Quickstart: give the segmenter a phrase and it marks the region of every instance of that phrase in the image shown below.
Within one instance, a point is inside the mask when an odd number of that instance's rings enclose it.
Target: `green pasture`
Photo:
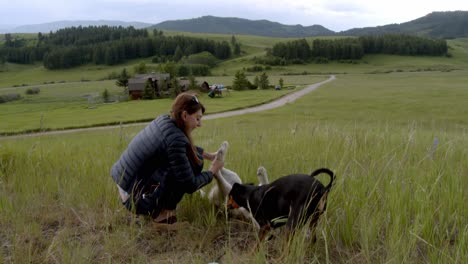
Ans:
[[[216,209],[198,193],[186,195],[177,210],[178,222],[176,231],[162,231],[147,218],[130,215],[119,202],[116,188],[109,175],[110,168],[143,125],[51,135],[0,139],[0,263],[87,263],[91,262],[136,263],[387,263],[468,263],[468,198],[466,194],[468,187],[468,105],[468,39],[448,40],[451,57],[422,57],[369,55],[354,64],[337,62],[277,67],[267,71],[273,86],[281,77],[290,89],[234,92],[212,99],[202,94],[201,99],[210,114],[260,104],[324,79],[334,73],[338,78],[291,104],[266,112],[203,121],[203,126],[195,131],[194,142],[209,151],[215,151],[223,140],[229,141],[230,145],[225,165],[239,174],[244,182],[256,182],[255,174],[259,165],[265,166],[271,180],[290,173],[309,173],[318,167],[328,167],[337,173],[337,179],[328,200],[328,208],[317,229],[317,242],[313,245],[306,228],[299,229],[293,239],[287,239],[280,230],[275,230],[273,239],[262,243],[258,251],[251,251],[258,239],[249,223],[227,218],[222,209]],[[159,67],[146,58],[115,66],[87,65],[71,70],[49,71],[38,65],[0,64],[0,94],[19,92],[24,99],[0,105],[0,134],[132,122],[151,119],[169,110],[171,99],[121,102],[102,104],[95,100],[106,88],[114,99],[123,93],[113,80],[102,81],[112,74],[144,62],[152,69]],[[243,50],[242,56],[223,62],[212,70],[213,76],[196,78],[230,86],[236,71],[253,66],[252,57],[263,55],[264,49],[286,39],[235,35]],[[213,39],[230,41],[232,35],[192,34]],[[25,90],[32,87],[40,87],[39,95],[25,95]],[[251,81],[257,73],[247,72]],[[319,176],[325,184],[328,177]],[[211,184],[203,190],[209,191]]]
[[[271,180],[290,173],[309,173],[318,167],[327,167],[336,172],[336,181],[328,199],[328,207],[317,228],[317,242],[313,245],[306,228],[299,229],[293,239],[287,239],[278,229],[271,233],[275,235],[271,240],[262,243],[258,251],[252,251],[257,239],[251,225],[235,220],[227,220],[222,210],[216,210],[198,193],[186,195],[177,210],[179,222],[176,231],[164,231],[145,218],[136,218],[125,210],[119,202],[116,188],[109,175],[110,168],[142,126],[83,132],[68,134],[8,139],[0,139],[0,240],[4,248],[0,251],[0,263],[46,262],[191,263],[468,263],[467,159],[468,95],[466,71],[442,72],[338,75],[336,80],[286,106],[265,112],[204,121],[203,126],[194,132],[195,143],[210,151],[215,151],[224,139],[230,143],[225,166],[237,172],[245,182],[256,182],[256,168],[264,165]],[[229,96],[211,101],[202,97],[207,104],[229,100]],[[320,176],[323,183],[329,182],[326,176]],[[104,110],[98,105],[96,112]],[[203,189],[208,191],[213,183]]]
[[[59,84],[50,84],[36,87],[40,88],[40,93],[36,95],[26,95],[25,91],[31,87],[20,87],[0,89],[0,94],[19,93],[24,97],[22,100],[0,104],[0,110],[2,121],[0,125],[0,134],[6,134],[30,131],[52,130],[69,128],[86,127],[109,124],[115,124],[139,121],[148,121],[160,114],[169,112],[172,99],[145,100],[105,103],[100,102],[102,92],[107,88],[113,100],[118,100],[119,96],[122,97],[122,88],[115,85],[115,81],[102,81],[98,82],[86,82]],[[271,76],[270,81],[273,85],[279,83],[279,78],[283,78],[284,82],[289,87],[277,92],[273,89],[265,90],[232,91],[225,93],[222,97],[210,98],[205,94],[200,93],[202,102],[206,105],[208,114],[243,108],[271,101],[288,93],[296,91],[305,85],[325,80],[329,76],[309,76]],[[210,77],[199,79],[218,84],[232,85],[233,76],[225,77]]]
[[[361,60],[352,63],[332,62],[325,64],[313,64],[281,66],[274,66],[266,73],[270,75],[325,74],[387,73],[398,72],[419,72],[423,71],[444,72],[465,69],[468,62],[468,39],[448,40],[451,57],[425,57],[378,55],[367,55]],[[158,71],[158,64],[151,63],[151,57],[127,62],[116,66],[96,65],[91,64],[67,70],[47,70],[39,63],[32,65],[20,65],[8,63],[0,66],[0,88],[28,85],[37,85],[46,83],[91,81],[108,79],[110,75],[119,74],[125,68],[130,71],[143,61],[151,71]],[[238,70],[242,70],[255,65],[251,58],[258,56],[264,56],[266,48],[271,48],[276,43],[282,41],[289,41],[293,39],[263,37],[242,35],[236,35],[236,39],[241,45],[242,52],[241,56],[224,61],[210,71],[216,76],[233,76]],[[232,35],[206,34],[183,33],[167,32],[168,35],[182,34],[196,37],[230,41]],[[261,73],[247,72],[248,75],[254,76]],[[307,38],[310,43],[314,38]]]

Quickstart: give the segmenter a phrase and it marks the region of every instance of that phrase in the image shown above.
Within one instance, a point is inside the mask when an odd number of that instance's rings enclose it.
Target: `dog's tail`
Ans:
[[[322,173],[325,173],[329,175],[330,176],[330,180],[329,184],[325,187],[325,192],[330,190],[330,189],[332,186],[333,182],[335,178],[335,174],[330,170],[326,168],[321,168],[312,172],[311,177],[314,177]]]

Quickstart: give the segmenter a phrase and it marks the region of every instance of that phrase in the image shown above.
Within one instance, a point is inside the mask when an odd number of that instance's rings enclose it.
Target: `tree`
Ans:
[[[9,33],[8,33],[4,35],[5,43],[3,44],[7,47],[13,47],[13,43],[11,34]]]
[[[141,62],[143,63],[139,63],[141,64],[135,66],[134,69],[135,73],[140,74],[145,74],[147,72],[147,68],[145,63]]]
[[[195,77],[192,75],[191,75],[188,77],[189,81],[189,89],[193,90],[197,89],[197,85]]]
[[[175,51],[173,59],[176,61],[179,61],[183,56],[184,55],[182,49],[181,50],[180,46],[177,46]]]
[[[240,55],[241,51],[240,44],[238,43],[237,42],[234,46],[234,55]]]
[[[181,93],[181,88],[179,82],[179,80],[175,77],[171,79],[172,95],[174,97],[175,97],[179,94]]]
[[[190,68],[186,65],[183,64],[178,66],[178,76],[184,77],[182,76],[188,76],[190,73]]]
[[[235,46],[236,42],[237,43],[236,39],[234,35],[232,35],[231,40],[231,45],[234,46]]]
[[[177,74],[177,67],[176,63],[172,62],[166,62],[168,63],[160,64],[160,71],[164,73],[169,73],[171,77],[171,78],[176,76]]]
[[[130,77],[127,72],[126,69],[127,68],[124,68],[118,77],[118,79],[116,81],[116,85],[120,87],[123,87],[125,92],[126,92],[128,84],[128,80]]]
[[[149,80],[147,80],[145,84],[145,86],[143,92],[142,98],[150,100],[155,98],[155,93],[154,89],[151,84],[151,81]]]
[[[253,83],[253,87],[255,87],[255,89],[259,87],[259,81],[260,83],[258,75],[256,75]]]
[[[108,89],[107,88],[103,91],[102,96],[103,100],[105,103],[109,102],[110,96]]]
[[[250,84],[244,72],[245,71],[240,70],[236,72],[232,86],[234,90],[243,90],[247,89],[250,85]]]
[[[267,74],[264,72],[260,75],[259,82],[259,88],[262,89],[268,89],[269,85],[269,82]]]

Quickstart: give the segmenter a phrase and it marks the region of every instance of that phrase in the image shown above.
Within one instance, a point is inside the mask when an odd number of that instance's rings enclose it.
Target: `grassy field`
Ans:
[[[144,217],[136,217],[126,211],[119,202],[116,188],[109,174],[110,168],[143,125],[57,135],[0,139],[0,263],[324,263],[468,263],[468,164],[468,86],[468,39],[449,40],[451,57],[413,57],[378,55],[367,56],[357,64],[334,63],[273,67],[268,74],[273,85],[281,78],[295,89],[323,80],[332,72],[338,78],[291,104],[266,112],[203,121],[203,127],[195,131],[195,142],[209,151],[215,151],[223,140],[231,142],[225,165],[239,174],[244,182],[256,182],[256,169],[261,165],[266,167],[271,181],[289,173],[309,173],[318,167],[328,167],[337,173],[337,179],[328,200],[328,208],[317,229],[317,241],[314,245],[306,229],[299,229],[293,239],[286,239],[280,229],[273,232],[275,238],[262,243],[258,251],[252,250],[258,238],[249,223],[227,218],[198,193],[185,196],[177,210],[179,222],[172,231],[162,229]],[[149,119],[168,111],[171,101],[167,99],[147,101],[100,104],[88,99],[98,97],[106,88],[115,97],[122,92],[112,81],[97,81],[144,61],[152,68],[158,67],[148,59],[132,61],[115,67],[88,65],[72,70],[48,71],[40,65],[7,65],[0,67],[0,94],[18,92],[26,98],[0,105],[0,133],[53,129]],[[244,52],[243,57],[224,62],[212,70],[215,75],[204,78],[210,83],[231,84],[235,71],[253,65],[250,58],[263,54],[265,48],[282,39],[246,36],[236,36]],[[266,102],[293,90],[233,92],[222,98],[209,99],[205,94],[201,98],[209,114]],[[39,86],[40,95],[25,96],[27,85]],[[230,40],[231,35],[203,35],[213,39]],[[251,81],[256,73],[249,73]],[[213,183],[203,189],[208,191]]]
[[[425,71],[450,71],[460,69],[465,69],[468,62],[468,39],[448,40],[449,51],[454,57],[422,57],[378,55],[368,55],[356,64],[333,62],[326,64],[311,64],[283,66],[275,66],[266,73],[270,75],[305,74],[339,74],[362,73],[379,73]],[[143,61],[151,71],[158,71],[158,64],[151,63],[151,58],[134,60],[116,66],[94,65],[84,65],[78,68],[63,70],[47,70],[39,63],[35,65],[20,65],[7,63],[3,66],[0,65],[0,88],[27,85],[36,85],[48,82],[73,82],[103,80],[108,79],[110,75],[118,74],[125,68],[130,71]],[[240,35],[235,37],[241,44],[243,53],[241,57],[236,58],[222,62],[216,67],[211,70],[214,76],[232,76],[239,70],[256,65],[251,59],[256,56],[263,56],[266,48],[272,47],[276,42],[292,40],[291,39],[248,36]],[[213,39],[230,41],[231,35],[203,34],[197,34],[183,33],[187,35]],[[168,32],[167,35],[182,34]],[[254,76],[259,73],[247,73]],[[310,43],[313,38],[306,38]]]
[[[255,173],[258,166],[265,165],[271,180],[290,173],[308,173],[319,167],[328,167],[337,173],[337,179],[329,198],[328,208],[317,229],[317,242],[313,245],[305,229],[300,229],[292,240],[286,240],[278,229],[273,240],[262,243],[258,252],[251,251],[257,240],[250,225],[234,220],[228,220],[197,193],[185,196],[177,211],[179,222],[175,231],[162,230],[145,218],[135,218],[119,204],[116,188],[109,175],[109,169],[141,127],[133,127],[50,136],[0,140],[0,239],[2,246],[0,262],[7,263],[73,263],[105,262],[122,263],[207,263],[213,261],[226,263],[468,263],[468,213],[466,209],[468,184],[467,149],[467,107],[468,95],[466,70],[449,72],[338,75],[335,81],[287,106],[262,113],[204,121],[204,126],[195,132],[196,143],[213,152],[224,139],[231,143],[225,166],[237,172],[245,182],[256,182]]]
[[[20,133],[27,131],[55,130],[69,128],[97,126],[97,125],[125,123],[137,121],[150,120],[158,115],[169,111],[173,99],[165,99],[121,102],[115,103],[98,103],[104,90],[107,89],[113,98],[122,94],[122,88],[117,87],[114,81],[102,81],[98,82],[86,82],[59,84],[51,84],[38,87],[41,93],[35,95],[26,95],[25,91],[30,87],[18,87],[6,89],[0,89],[0,94],[17,93],[21,94],[24,98],[18,101],[0,104],[0,110],[3,122],[0,123],[0,134]],[[286,94],[301,89],[304,85],[318,82],[327,78],[327,76],[300,75],[302,76],[283,76],[285,84],[293,87],[293,89],[284,89],[280,91],[271,90],[252,90],[239,92],[233,91],[226,93],[222,98],[218,97],[211,99],[205,94],[201,94],[201,98],[207,109],[207,113],[213,113],[242,108],[267,102]],[[210,83],[220,83],[231,86],[233,76],[202,78]],[[280,76],[270,76],[271,84],[278,83]]]

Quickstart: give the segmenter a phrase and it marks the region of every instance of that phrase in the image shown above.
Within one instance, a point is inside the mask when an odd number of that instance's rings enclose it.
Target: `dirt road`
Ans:
[[[283,106],[286,104],[293,102],[304,95],[313,91],[319,87],[324,84],[332,81],[336,79],[335,75],[331,75],[327,80],[314,84],[310,85],[305,88],[287,95],[271,102],[254,107],[237,110],[205,115],[202,120],[208,120],[213,119],[233,116],[263,111]],[[141,125],[148,124],[146,123],[131,123],[133,124],[128,124],[108,126],[98,127],[84,128],[65,130],[52,131],[36,133],[16,135],[10,136],[0,136],[0,139],[5,138],[20,138],[29,137],[58,134],[73,133],[82,131],[99,130],[112,129],[121,127],[125,127]]]

